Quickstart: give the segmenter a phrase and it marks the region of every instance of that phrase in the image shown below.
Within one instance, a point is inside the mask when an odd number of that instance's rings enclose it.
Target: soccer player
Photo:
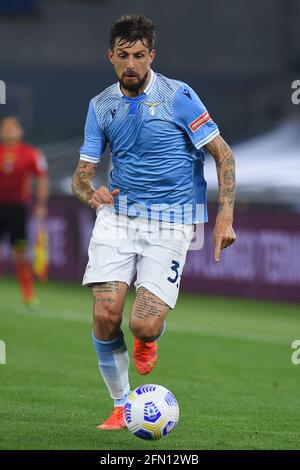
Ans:
[[[137,371],[144,375],[150,373],[157,361],[157,339],[163,334],[167,312],[176,305],[181,274],[193,232],[193,224],[206,221],[206,185],[203,174],[204,146],[215,158],[219,185],[219,208],[214,231],[214,257],[218,262],[221,250],[233,243],[236,238],[232,225],[235,190],[235,166],[232,152],[220,135],[218,128],[194,90],[186,84],[154,72],[151,67],[155,55],[154,44],[154,24],[142,16],[123,16],[111,26],[109,59],[113,65],[118,82],[110,86],[90,101],[85,128],[85,138],[80,153],[80,161],[73,177],[72,190],[80,201],[97,210],[97,217],[89,248],[89,259],[82,284],[91,286],[94,298],[94,316],[93,339],[101,374],[114,402],[114,412],[98,429],[119,429],[124,427],[123,408],[130,389],[128,377],[128,354],[121,327],[123,309],[128,289],[135,275],[136,298],[130,315],[129,326],[134,336],[134,360]],[[103,186],[96,190],[92,184],[94,171],[108,143],[110,147],[113,166],[110,176],[109,188]]]
[[[26,247],[27,243],[26,224],[27,205],[30,201],[30,177],[36,177],[36,197],[34,213],[38,220],[42,221],[45,217],[47,211],[46,206],[48,194],[47,173],[47,165],[45,159],[39,150],[23,142],[23,129],[18,119],[14,116],[6,116],[0,120],[0,238],[4,235],[8,234],[13,251],[16,269],[17,278],[21,288],[24,303],[29,306],[35,301],[34,285],[31,265],[26,256]]]

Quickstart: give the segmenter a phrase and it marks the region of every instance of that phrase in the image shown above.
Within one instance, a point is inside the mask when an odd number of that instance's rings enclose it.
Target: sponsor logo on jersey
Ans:
[[[193,131],[191,132],[196,132],[201,126],[208,122],[211,118],[208,112],[206,110],[204,113],[189,124],[189,128]]]
[[[183,92],[184,95],[188,97],[188,98],[192,100],[192,98],[188,89],[184,89]]]

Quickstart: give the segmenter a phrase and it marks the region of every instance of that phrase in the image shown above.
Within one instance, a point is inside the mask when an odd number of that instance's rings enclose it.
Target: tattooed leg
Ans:
[[[126,283],[118,281],[113,281],[109,282],[96,284],[92,285],[92,289],[94,300],[94,307],[93,311],[94,323],[94,334],[98,339],[106,341],[115,338],[119,333],[122,320],[122,314],[125,301],[128,290],[128,286]]]
[[[169,310],[169,306],[161,300],[155,295],[144,287],[140,287],[137,292],[137,295],[132,310],[130,318],[129,326],[134,336],[145,342],[154,342],[160,334],[163,326],[163,323]]]
[[[130,390],[130,386],[128,377],[129,359],[127,348],[124,339],[124,335],[120,328],[122,319],[122,312],[128,288],[127,283],[116,281],[92,285],[94,299],[94,321],[93,342],[98,361],[98,366],[102,377],[106,385],[110,395],[114,400],[114,406],[121,406],[125,403]]]

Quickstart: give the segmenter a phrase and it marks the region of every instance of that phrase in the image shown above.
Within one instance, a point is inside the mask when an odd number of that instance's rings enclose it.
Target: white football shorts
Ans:
[[[193,225],[154,221],[148,222],[146,218],[136,217],[129,217],[125,215],[118,215],[105,205],[98,213],[89,246],[88,254],[89,258],[83,280],[83,285],[113,281],[121,281],[126,283],[130,286],[136,274],[135,288],[143,287],[150,291],[167,304],[170,308],[174,308],[177,300],[182,272],[184,265],[188,248],[193,237]]]

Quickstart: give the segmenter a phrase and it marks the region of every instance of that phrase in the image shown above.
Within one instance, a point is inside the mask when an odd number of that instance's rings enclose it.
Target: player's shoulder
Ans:
[[[184,82],[180,80],[167,77],[161,74],[157,73],[157,86],[161,91],[166,96],[173,101],[181,96],[190,96],[195,93],[193,89],[188,85]]]
[[[165,75],[158,73],[156,73],[156,88],[158,88],[174,97],[181,85],[180,81],[177,80],[172,78],[166,77]]]
[[[21,151],[22,157],[27,164],[28,164],[31,168],[33,164],[38,169],[40,174],[46,174],[47,172],[48,167],[46,158],[42,149],[26,142],[22,142],[20,145],[22,149]]]
[[[120,95],[118,83],[114,83],[95,96],[91,99],[91,103],[92,103],[96,112],[107,105],[109,105],[115,100],[120,98]]]
[[[21,142],[19,145],[19,150],[20,152],[29,156],[35,156],[39,154],[40,152],[40,150],[38,148],[31,144],[27,142]]]
[[[38,166],[40,171],[46,172],[47,170],[47,162],[43,149],[40,148],[36,146],[23,142],[25,143],[22,143],[23,148],[23,152],[22,155],[24,156],[25,162],[27,159],[28,164],[32,164],[33,163]]]

